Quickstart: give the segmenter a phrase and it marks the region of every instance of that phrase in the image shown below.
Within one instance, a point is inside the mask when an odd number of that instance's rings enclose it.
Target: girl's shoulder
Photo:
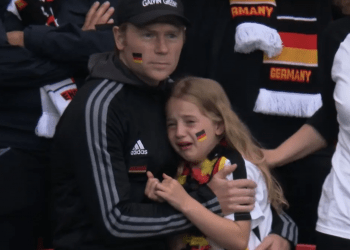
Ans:
[[[251,162],[245,159],[244,158],[247,174],[247,178],[254,181],[259,185],[260,181],[261,182],[265,183],[263,174],[259,168],[259,167],[254,164]]]
[[[218,160],[217,161],[214,168],[213,174],[216,174],[216,172],[221,170],[224,166],[235,164],[237,164],[237,167],[233,174],[233,179],[245,179],[247,178],[247,174],[245,164],[245,162],[242,156],[237,150],[229,148],[230,147],[220,146],[217,155]]]

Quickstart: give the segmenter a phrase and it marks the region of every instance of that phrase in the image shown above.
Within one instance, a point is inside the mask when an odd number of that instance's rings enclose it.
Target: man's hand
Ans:
[[[12,32],[7,32],[7,37],[9,44],[15,46],[19,46],[24,47],[24,35],[23,31],[10,31]]]
[[[84,24],[82,28],[83,31],[90,30],[95,30],[95,25],[102,24],[110,24],[114,23],[114,19],[110,19],[114,12],[114,8],[110,7],[110,3],[107,1],[100,6],[100,2],[95,2],[87,13]]]
[[[237,165],[235,163],[234,165],[226,166],[216,174],[215,174],[211,180],[207,185],[214,193],[217,197],[221,207],[223,214],[226,215],[233,213],[240,212],[249,212],[253,210],[255,201],[255,192],[256,184],[253,180],[244,179],[234,180],[230,181],[226,179],[226,176],[231,173],[236,169]]]
[[[262,243],[255,249],[257,250],[291,250],[291,246],[288,240],[278,235],[274,234],[271,234],[269,235],[263,239]]]

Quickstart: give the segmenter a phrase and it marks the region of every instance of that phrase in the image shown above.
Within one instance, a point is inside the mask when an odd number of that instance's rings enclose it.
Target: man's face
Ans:
[[[114,29],[114,34],[117,47],[119,51],[119,58],[128,68],[142,80],[151,86],[155,86],[159,84],[159,82],[167,78],[176,69],[184,42],[184,27],[177,27],[171,24],[159,23],[154,23],[141,28],[139,28],[129,23],[125,32],[120,32],[116,26]]]

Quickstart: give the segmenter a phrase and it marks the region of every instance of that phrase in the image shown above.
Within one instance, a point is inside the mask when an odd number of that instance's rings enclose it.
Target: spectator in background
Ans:
[[[67,30],[60,33],[64,38],[74,30],[78,33],[78,26],[71,24],[61,28],[45,25],[50,24],[55,26],[60,22],[54,16],[52,2],[32,1],[11,1],[1,6],[1,10],[6,11],[1,13],[0,26],[0,164],[0,198],[2,202],[0,208],[0,250],[25,249],[31,250],[36,249],[37,238],[44,235],[47,247],[51,246],[50,237],[50,224],[48,212],[49,197],[48,152],[52,141],[44,137],[52,137],[58,117],[74,95],[77,88],[70,77],[75,76],[84,76],[79,65],[69,64],[63,61],[54,61],[48,56],[43,55],[19,46],[13,46],[17,43],[23,45],[16,37],[19,33],[23,35],[23,29],[34,40],[29,43],[43,49],[52,49],[59,53],[57,49],[41,43],[40,37],[46,42],[46,37],[41,36],[43,31],[50,31]],[[89,14],[85,21],[84,29],[92,29],[95,23],[103,23],[108,21],[112,12],[108,4],[100,6],[96,4],[90,10]],[[87,38],[99,37],[104,34],[112,40],[112,31],[105,32],[85,31],[79,31]],[[87,64],[88,54],[98,51],[103,48],[97,38],[97,43],[94,48],[85,51],[85,69]],[[66,47],[61,49],[73,57],[71,48],[67,43],[63,43]],[[76,58],[75,62],[84,63],[81,58]],[[89,42],[89,47],[95,43]]]
[[[340,250],[350,249],[350,187],[349,183],[350,175],[349,127],[350,107],[349,101],[350,71],[350,0],[333,1],[342,8],[342,12],[347,16],[331,23],[324,32],[323,43],[320,49],[321,54],[320,71],[323,73],[321,79],[324,85],[323,98],[324,104],[321,109],[316,112],[311,119],[292,136],[276,149],[267,151],[266,157],[268,162],[274,166],[279,166],[302,158],[320,149],[333,144],[336,139],[336,133],[338,132],[337,144],[335,152],[332,158],[331,168],[332,168],[323,185],[322,194],[318,208],[318,219],[316,228],[317,234],[317,250],[335,249]]]

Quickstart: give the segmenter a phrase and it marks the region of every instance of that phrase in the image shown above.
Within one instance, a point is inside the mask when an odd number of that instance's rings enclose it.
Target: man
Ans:
[[[117,7],[117,27],[114,27],[114,35],[117,51],[93,56],[89,61],[90,75],[84,86],[77,94],[65,112],[57,128],[53,147],[52,158],[55,205],[57,217],[57,227],[54,244],[56,250],[67,249],[141,249],[166,249],[165,235],[182,232],[191,227],[190,221],[167,204],[157,204],[145,199],[144,192],[147,180],[146,171],[151,171],[159,180],[163,172],[173,177],[177,168],[177,156],[167,141],[164,108],[167,90],[169,86],[168,77],[176,68],[185,37],[185,27],[188,22],[184,17],[181,2],[173,0],[169,1],[160,1],[122,0]],[[203,186],[196,192],[190,194],[197,200],[214,213],[250,212],[253,208],[252,189],[256,185],[248,180],[229,182],[224,177],[235,168],[231,166],[224,169],[221,178],[213,178],[209,184]],[[287,228],[292,224],[288,223],[279,229]]]

